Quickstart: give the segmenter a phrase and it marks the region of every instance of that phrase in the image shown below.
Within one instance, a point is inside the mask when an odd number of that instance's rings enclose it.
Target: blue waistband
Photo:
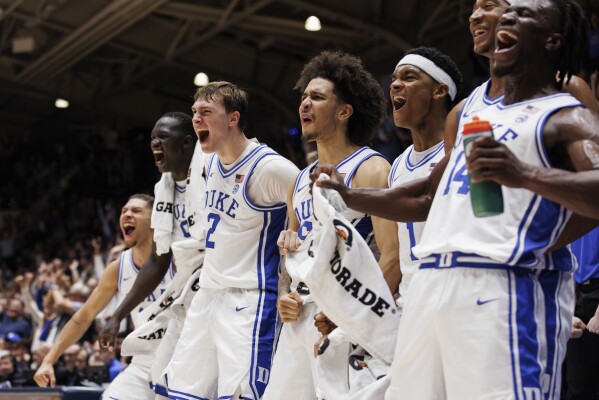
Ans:
[[[452,252],[453,253],[434,254],[421,260],[420,269],[428,269],[432,268],[437,269],[441,269],[461,267],[470,268],[493,269],[514,270],[531,271],[533,272],[539,269],[514,266],[509,265],[504,263],[500,263],[489,258],[472,253]]]

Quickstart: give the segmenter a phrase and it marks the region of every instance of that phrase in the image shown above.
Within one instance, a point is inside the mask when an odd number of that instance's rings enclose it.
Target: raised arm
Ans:
[[[374,216],[398,222],[417,222],[426,220],[436,190],[447,165],[450,154],[446,154],[434,169],[429,177],[413,181],[403,186],[390,189],[350,189],[345,186],[342,178],[333,166],[322,166],[317,168],[310,177],[315,181],[322,172],[331,176],[331,180],[318,182],[317,185],[335,190],[339,192],[348,206],[353,209]]]
[[[161,255],[156,254],[155,244],[152,254],[140,270],[131,290],[113,314],[100,333],[99,341],[101,348],[106,349],[113,345],[118,333],[121,321],[128,316],[131,311],[143,300],[152,293],[164,277],[169,267],[171,261],[172,255],[171,251]]]
[[[117,291],[119,262],[115,261],[110,263],[101,277],[97,287],[93,291],[88,299],[80,309],[74,314],[61,331],[49,352],[44,358],[39,368],[34,377],[34,379],[39,386],[44,387],[49,386],[54,387],[55,383],[55,378],[53,366],[68,347],[80,339],[92,323],[96,317],[106,306],[113,297]]]

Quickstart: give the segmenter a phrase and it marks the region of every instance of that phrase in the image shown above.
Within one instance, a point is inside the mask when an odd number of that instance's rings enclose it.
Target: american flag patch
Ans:
[[[245,176],[245,175],[236,174],[235,179],[235,183],[242,183]]]
[[[527,105],[522,111],[529,114],[534,114],[541,110],[540,109],[531,105]]]
[[[431,171],[436,167],[437,163],[431,163],[429,168],[429,172]]]

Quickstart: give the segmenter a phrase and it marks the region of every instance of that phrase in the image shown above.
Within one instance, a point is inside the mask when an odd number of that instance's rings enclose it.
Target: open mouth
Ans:
[[[501,29],[497,31],[496,38],[497,39],[496,52],[506,51],[510,49],[515,46],[519,39],[518,34],[507,30]]]
[[[161,164],[164,160],[164,153],[160,150],[153,150],[153,154],[155,161],[156,165]]]
[[[311,115],[305,113],[301,113],[300,115],[301,121],[302,124],[306,124],[312,122],[313,120],[311,116]]]
[[[123,230],[126,236],[128,236],[135,230],[135,226],[131,224],[124,224],[123,226]]]
[[[488,29],[484,28],[478,28],[473,31],[473,37],[476,38],[487,33],[488,31]]]
[[[401,109],[407,102],[407,100],[405,97],[399,96],[394,96],[392,100],[393,107],[393,111],[397,111]]]
[[[198,138],[200,142],[201,143],[205,143],[207,140],[209,136],[209,130],[198,130],[197,133]]]

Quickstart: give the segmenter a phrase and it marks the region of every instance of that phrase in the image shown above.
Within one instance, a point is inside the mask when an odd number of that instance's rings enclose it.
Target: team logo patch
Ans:
[[[348,247],[351,247],[353,242],[353,234],[351,228],[341,221],[337,219],[334,219],[333,222],[334,225],[338,235],[342,238]]]
[[[522,123],[528,120],[528,115],[522,114],[520,115],[518,115],[515,120],[516,123]]]
[[[239,184],[236,184],[233,189],[232,192],[234,194],[236,194],[238,192],[239,188]]]

